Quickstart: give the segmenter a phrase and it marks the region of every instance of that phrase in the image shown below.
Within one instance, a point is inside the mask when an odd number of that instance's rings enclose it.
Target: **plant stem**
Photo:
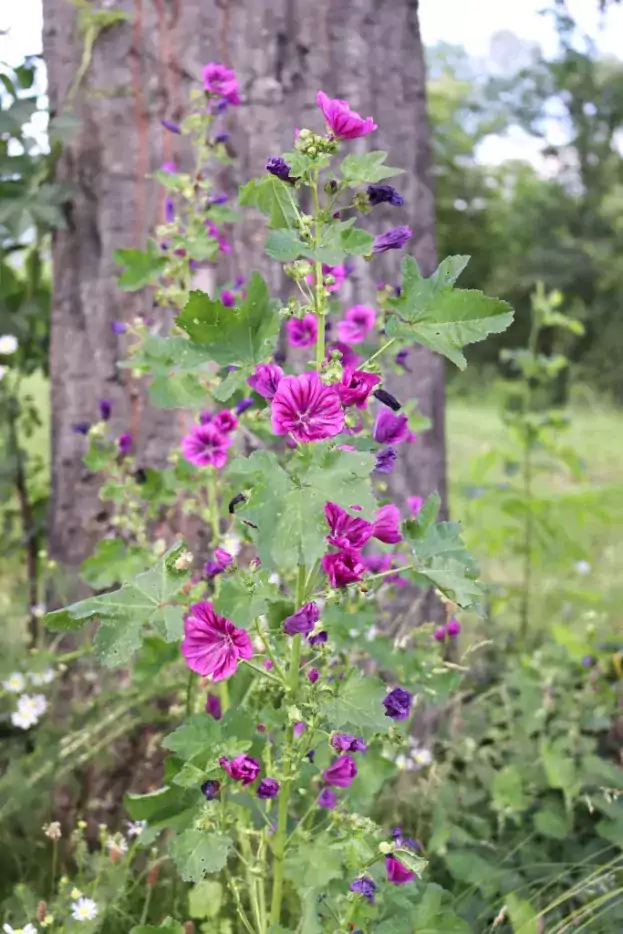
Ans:
[[[396,339],[394,337],[388,341],[376,351],[365,361],[359,366],[359,370],[372,362],[383,353],[392,345],[396,343]]]
[[[217,476],[216,469],[214,468],[209,471],[207,480],[210,518],[210,522],[212,529],[212,547],[218,546],[220,539],[219,506],[217,492]]]
[[[314,263],[314,286],[315,310],[317,318],[316,363],[316,368],[319,373],[324,362],[325,352],[325,320],[324,293],[322,264],[319,260]],[[311,186],[315,219],[314,240],[314,246],[319,247],[322,231],[322,225],[319,219],[320,207],[318,193],[318,172],[316,172]]]
[[[145,925],[147,921],[151,899],[153,886],[147,882],[146,889],[145,897],[141,914],[140,921],[140,925]]]
[[[252,669],[270,680],[274,681],[281,685],[282,685],[282,680],[261,667],[257,666],[250,661],[243,658],[243,662],[247,667]]]
[[[194,678],[194,672],[190,671],[189,672],[187,683],[186,696],[186,716],[190,716],[192,709],[193,694]]]
[[[279,798],[277,829],[274,840],[273,849],[274,862],[273,867],[273,885],[270,922],[277,926],[280,922],[283,891],[284,867],[284,861],[287,839],[287,830],[288,808],[292,778],[288,777],[283,783]],[[291,692],[295,696],[298,683],[300,667],[301,643],[301,637],[298,633],[293,639],[288,677],[288,684]],[[303,605],[305,599],[306,571],[305,565],[299,565],[298,572],[296,594],[296,604],[297,608]],[[293,740],[293,725],[290,724],[287,731],[286,744],[286,749],[289,753]]]

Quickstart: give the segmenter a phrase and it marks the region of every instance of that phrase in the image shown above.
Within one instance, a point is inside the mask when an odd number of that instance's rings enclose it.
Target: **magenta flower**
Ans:
[[[292,615],[286,618],[283,624],[283,631],[288,635],[292,636],[297,634],[308,635],[314,628],[320,617],[319,609],[316,603],[312,601],[306,604]]]
[[[457,637],[461,630],[461,626],[457,619],[452,618],[446,625],[446,631],[447,635],[451,638]]]
[[[234,413],[225,409],[217,413],[214,417],[211,423],[217,430],[225,434],[228,434],[234,431],[238,426],[238,420]]]
[[[433,633],[433,638],[440,642],[445,642],[446,634],[446,626],[444,625],[435,630]]]
[[[236,297],[235,293],[228,289],[223,289],[220,296],[222,304],[226,307],[234,307],[236,302]]]
[[[408,226],[398,226],[374,238],[372,250],[374,254],[380,253],[395,249],[400,249],[405,246],[406,242],[413,237],[413,230]]]
[[[397,507],[393,504],[387,504],[379,509],[373,522],[372,537],[387,544],[396,544],[402,540],[402,536],[400,532],[400,513]]]
[[[189,616],[185,618],[184,637],[181,647],[188,667],[202,676],[211,676],[214,682],[226,679],[235,673],[240,659],[251,659],[253,652],[251,641],[246,631],[238,628],[228,619],[216,614],[212,603],[204,601],[191,605]]]
[[[331,293],[338,290],[352,270],[347,265],[343,264],[332,266],[326,264],[322,264],[323,283],[325,277],[332,276],[335,281],[331,284],[325,285],[326,290]],[[307,284],[314,286],[314,274],[309,274],[306,278]]]
[[[286,328],[290,345],[294,347],[307,347],[312,346],[316,343],[318,331],[318,325],[316,316],[312,314],[307,314],[301,319],[294,318],[286,321]]]
[[[388,882],[392,884],[399,885],[413,881],[416,877],[415,873],[407,869],[399,860],[392,856],[387,856],[385,862]]]
[[[356,776],[358,771],[356,763],[352,756],[345,754],[337,758],[323,773],[323,778],[326,783],[331,786],[345,788],[350,786]]]
[[[204,223],[210,235],[217,240],[220,252],[227,254],[231,253],[232,248],[231,245],[225,236],[221,234],[218,228],[214,222],[210,220],[206,220]]]
[[[393,719],[402,721],[408,719],[411,711],[412,698],[412,694],[408,691],[399,687],[397,687],[384,697],[383,703],[385,710],[385,715]]]
[[[129,454],[132,449],[133,439],[131,433],[124,433],[119,436],[117,443],[118,450],[119,454],[124,455]]]
[[[367,746],[362,737],[357,737],[351,734],[338,733],[331,736],[330,744],[333,748],[341,752],[367,752]]]
[[[167,161],[161,165],[161,171],[167,174],[177,174],[178,170],[177,164],[173,161]]]
[[[339,397],[334,387],[323,385],[316,372],[309,372],[298,376],[286,376],[281,379],[271,405],[272,413],[272,429],[276,435],[291,433],[296,441],[307,443],[335,436],[344,429],[344,416]]]
[[[208,578],[212,578],[224,572],[233,562],[233,557],[230,553],[223,549],[217,548],[214,552],[213,560],[204,563],[204,572]]]
[[[198,466],[213,466],[220,469],[225,465],[227,458],[227,450],[232,444],[232,438],[218,430],[213,423],[194,426],[182,440],[181,445],[182,454],[186,460]]]
[[[261,396],[269,401],[273,399],[280,381],[284,374],[282,368],[275,364],[258,364],[252,376],[248,378],[247,383]]]
[[[322,559],[322,567],[329,578],[332,587],[339,588],[344,587],[351,583],[361,581],[366,566],[362,563],[360,553],[349,549],[326,555]]]
[[[306,729],[306,724],[302,721],[298,721],[293,724],[293,736],[298,739],[302,736]]]
[[[320,674],[318,668],[313,668],[308,671],[307,677],[310,683],[315,683],[318,681]]]
[[[238,83],[235,71],[219,63],[211,62],[202,68],[202,76],[204,85],[204,89],[208,92],[224,99],[231,105],[240,105]]]
[[[243,786],[247,786],[256,780],[260,771],[260,765],[258,761],[252,757],[245,754],[241,754],[231,761],[226,757],[219,758],[219,764],[228,774],[232,778],[237,781],[241,781]]]
[[[324,788],[318,797],[317,802],[318,806],[327,810],[331,810],[335,808],[338,800],[336,794],[329,788]]]
[[[222,717],[222,708],[220,699],[210,691],[207,695],[205,708],[206,712],[216,720],[220,720]]]
[[[339,99],[330,99],[322,90],[317,93],[317,103],[324,115],[327,124],[334,136],[343,139],[355,139],[369,134],[378,128],[371,117],[363,118],[356,112],[352,110],[346,101]]]
[[[341,381],[334,386],[344,407],[355,405],[358,409],[365,409],[371,392],[381,379],[379,375],[358,370],[345,366]]]
[[[413,516],[417,517],[422,507],[424,501],[423,497],[417,496],[408,496],[407,499],[407,504],[410,511]]]
[[[330,343],[327,347],[326,358],[331,359],[332,352],[337,352],[340,356],[341,363],[345,367],[352,367],[354,370],[357,366],[359,361],[359,357],[355,351],[347,344],[340,341]]]
[[[376,315],[374,309],[364,305],[355,305],[347,310],[343,319],[338,322],[338,334],[339,340],[347,344],[357,344],[363,342],[374,327]]]
[[[324,506],[325,515],[330,531],[327,540],[337,548],[350,549],[361,549],[373,534],[373,527],[371,523],[361,518],[351,516],[337,504],[328,501]]]
[[[397,415],[386,409],[382,409],[378,414],[375,422],[373,434],[374,440],[381,444],[395,445],[408,439],[409,429],[407,416],[403,414]]]

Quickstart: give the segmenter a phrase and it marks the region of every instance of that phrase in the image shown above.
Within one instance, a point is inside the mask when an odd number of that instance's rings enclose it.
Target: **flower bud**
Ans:
[[[386,842],[381,842],[378,846],[379,853],[386,855],[392,852],[394,848],[393,844]]]
[[[47,914],[47,906],[45,901],[41,900],[38,904],[36,914],[37,920],[40,924],[44,921]]]

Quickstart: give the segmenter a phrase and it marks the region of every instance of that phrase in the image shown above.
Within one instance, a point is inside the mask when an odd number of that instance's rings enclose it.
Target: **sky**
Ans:
[[[545,0],[420,0],[420,16],[422,36],[426,46],[442,41],[464,46],[471,56],[489,58],[496,48],[490,45],[494,35],[503,31],[511,32],[520,39],[539,43],[546,55],[553,55],[557,46],[552,18],[539,15],[539,11],[548,4]],[[38,54],[41,50],[41,27],[42,23],[41,0],[0,0],[0,62],[16,65],[28,54]],[[591,36],[600,52],[620,57],[623,43],[623,5],[611,7],[605,17],[599,16],[598,0],[568,0],[568,9],[582,31]],[[524,158],[538,166],[542,144],[516,128],[512,128],[504,137],[490,137],[481,146],[479,158],[486,163],[498,163],[507,158]],[[504,43],[504,55],[509,46]]]

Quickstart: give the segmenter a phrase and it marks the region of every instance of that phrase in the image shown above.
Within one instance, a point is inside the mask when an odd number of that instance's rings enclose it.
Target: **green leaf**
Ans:
[[[149,241],[145,252],[135,249],[121,249],[115,251],[114,258],[118,265],[124,267],[124,271],[120,276],[118,282],[120,288],[126,291],[136,291],[150,284],[156,282],[166,262],[166,258],[162,256],[154,241]]]
[[[403,525],[405,537],[411,544],[413,553],[418,560],[425,561],[437,558],[451,558],[462,564],[471,576],[475,577],[478,573],[478,567],[474,558],[467,550],[461,538],[462,528],[460,524],[454,522],[430,523],[424,524],[426,520],[426,515],[423,522],[416,520],[409,520]]]
[[[189,906],[189,914],[191,918],[198,919],[208,919],[217,917],[220,911],[223,898],[223,888],[220,883],[214,880],[203,880],[191,888],[188,894]]]
[[[82,563],[81,570],[81,576],[89,586],[95,589],[103,589],[111,586],[118,582],[124,577],[131,576],[140,572],[150,562],[145,552],[140,548],[127,545],[122,539],[102,539],[96,544],[93,554]]]
[[[320,838],[311,843],[301,845],[290,850],[286,858],[286,876],[296,885],[297,889],[314,888],[325,888],[329,882],[341,876],[342,858],[341,849],[342,843],[329,843],[326,838]]]
[[[413,851],[409,849],[397,848],[394,852],[395,857],[402,863],[412,872],[413,872],[420,878],[428,865],[428,861],[425,859],[416,855]]]
[[[169,917],[158,926],[149,924],[135,926],[131,929],[130,934],[183,934],[183,928],[180,923]]]
[[[274,584],[269,583],[270,571],[257,571],[253,573],[245,574],[240,572],[235,575],[227,575],[222,578],[218,595],[215,601],[215,608],[218,613],[230,619],[240,628],[248,629],[256,618],[266,612],[269,601],[278,599],[280,595],[278,587]]]
[[[370,732],[387,731],[392,721],[385,716],[385,709],[382,702],[387,693],[384,685],[378,678],[357,674],[352,675],[345,683],[338,685],[338,691],[335,697],[327,702],[325,708],[326,716],[333,728],[340,729],[351,727],[357,730],[365,730]]]
[[[290,185],[272,175],[268,174],[260,179],[252,179],[239,189],[239,203],[243,205],[256,206],[268,219],[268,227],[275,229],[284,228],[295,229],[298,216],[295,198],[296,194]]]
[[[235,393],[243,389],[247,388],[247,380],[252,373],[252,368],[244,367],[228,372],[227,375],[217,387],[211,390],[211,394],[214,399],[219,402],[225,402],[231,398]]]
[[[296,233],[286,230],[278,230],[271,234],[266,244],[265,251],[269,257],[277,261],[285,263],[291,262],[306,254],[309,249],[308,245],[303,242]]]
[[[541,762],[550,788],[560,789],[564,792],[566,797],[572,797],[578,792],[581,785],[578,779],[577,773],[573,759],[566,755],[564,751],[559,751],[556,746],[543,740],[540,745]]]
[[[489,334],[503,332],[513,321],[513,311],[507,303],[474,290],[452,290],[454,282],[466,264],[466,257],[448,257],[430,278],[422,277],[416,260],[407,256],[403,262],[403,282],[401,295],[390,302],[391,313],[387,323],[387,332],[391,337],[418,343],[446,356],[462,370],[467,364],[462,349],[465,345],[485,339]]]
[[[136,821],[147,821],[150,827],[161,827],[176,826],[180,820],[188,822],[194,820],[199,796],[196,789],[190,792],[181,788],[167,785],[155,791],[142,795],[127,794],[124,799],[124,805],[132,819]]]
[[[391,167],[384,164],[388,154],[383,151],[373,151],[361,155],[350,154],[344,158],[341,164],[341,173],[345,183],[349,187],[355,187],[359,185],[377,182],[404,173],[403,169]]]
[[[196,829],[188,829],[175,837],[170,846],[170,854],[184,882],[199,882],[208,874],[220,872],[226,864],[228,855],[232,842],[228,836],[214,833],[209,833]]]
[[[274,350],[280,326],[280,321],[275,302],[270,299],[266,284],[260,275],[254,271],[250,279],[245,300],[234,308],[227,308],[219,302],[213,301],[207,294],[197,291],[191,292],[189,301],[177,319],[177,324],[186,331],[194,342],[201,345],[207,357],[223,365],[235,365],[253,367],[269,357]]]
[[[354,227],[343,232],[341,238],[342,245],[344,252],[348,255],[360,255],[367,256],[371,254],[374,237],[366,231],[359,228]]]
[[[491,787],[494,807],[500,811],[522,811],[526,805],[526,798],[523,791],[521,771],[514,765],[506,765],[494,775]]]
[[[540,926],[538,917],[531,905],[529,901],[520,898],[511,891],[505,897],[505,902],[509,918],[512,926],[513,934],[540,934]]]
[[[204,382],[194,374],[185,373],[155,376],[149,388],[149,396],[154,405],[164,409],[187,408],[198,408],[205,405],[206,397],[206,387]]]
[[[162,740],[162,746],[171,751],[183,760],[190,760],[220,740],[221,736],[221,727],[219,722],[203,714],[188,717],[185,723]]]
[[[536,831],[544,836],[552,839],[563,840],[569,837],[572,831],[573,822],[571,817],[566,813],[562,807],[554,807],[553,804],[537,812],[534,817],[534,824]]]
[[[473,608],[477,609],[480,605],[483,594],[482,587],[468,576],[464,565],[457,561],[446,560],[441,567],[434,563],[431,567],[419,568],[413,576],[417,578],[419,576],[423,577],[432,584],[454,603],[463,608]]]

